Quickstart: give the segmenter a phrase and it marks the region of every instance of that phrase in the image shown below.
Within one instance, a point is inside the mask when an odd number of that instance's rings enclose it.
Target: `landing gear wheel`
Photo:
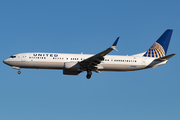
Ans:
[[[91,78],[91,75],[87,75],[86,78],[89,79]]]
[[[91,70],[88,69],[87,71],[87,75],[86,78],[89,79],[90,79],[92,74]]]
[[[21,74],[21,71],[18,71],[18,74]]]

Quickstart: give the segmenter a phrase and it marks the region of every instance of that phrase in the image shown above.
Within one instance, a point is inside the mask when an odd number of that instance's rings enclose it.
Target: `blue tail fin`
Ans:
[[[150,57],[159,58],[165,56],[167,52],[169,44],[173,30],[171,29],[167,29],[160,37],[148,50],[143,56],[146,57]]]

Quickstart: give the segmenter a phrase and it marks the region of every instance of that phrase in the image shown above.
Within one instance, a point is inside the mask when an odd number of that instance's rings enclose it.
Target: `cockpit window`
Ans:
[[[10,56],[10,58],[16,58],[16,56]]]

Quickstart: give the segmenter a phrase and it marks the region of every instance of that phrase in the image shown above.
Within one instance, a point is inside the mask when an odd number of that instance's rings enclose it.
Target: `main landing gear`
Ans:
[[[89,79],[91,78],[92,73],[90,69],[87,70],[87,74],[86,78]]]

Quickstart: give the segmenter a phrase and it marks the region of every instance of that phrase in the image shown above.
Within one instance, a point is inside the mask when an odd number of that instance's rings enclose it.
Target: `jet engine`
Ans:
[[[80,64],[77,62],[66,62],[64,63],[63,74],[66,75],[77,75],[81,72],[80,69]]]

